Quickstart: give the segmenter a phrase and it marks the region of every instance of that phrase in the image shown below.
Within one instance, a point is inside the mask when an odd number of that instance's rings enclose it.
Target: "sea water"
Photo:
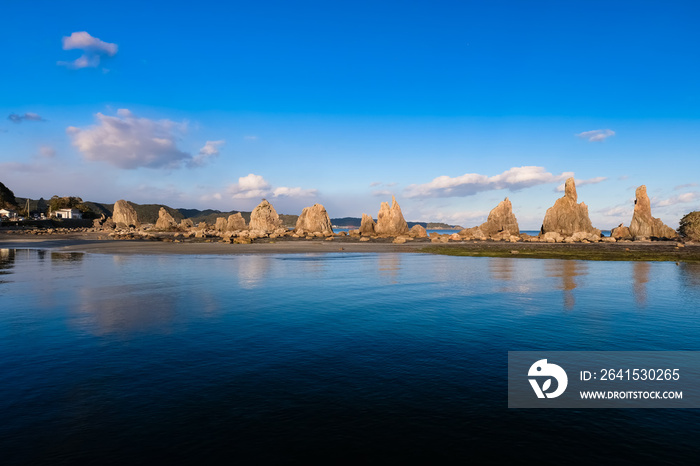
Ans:
[[[675,463],[697,459],[700,413],[692,409],[640,410],[515,410],[507,408],[507,352],[521,350],[700,350],[700,264],[449,257],[419,254],[362,254],[183,256],[93,255],[42,250],[1,250],[0,255],[0,452],[2,464],[106,464],[226,461],[243,463],[346,462],[428,462],[475,461],[479,453],[495,461]]]

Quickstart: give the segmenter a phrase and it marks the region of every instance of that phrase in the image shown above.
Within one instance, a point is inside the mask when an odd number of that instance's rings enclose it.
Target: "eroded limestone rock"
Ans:
[[[301,214],[298,218],[295,229],[296,230],[308,232],[318,232],[326,236],[333,235],[333,231],[331,222],[326,210],[322,204],[314,204],[313,206],[304,208]]]
[[[125,200],[119,200],[115,203],[112,218],[118,228],[127,228],[131,226],[138,227],[140,224],[137,217],[137,214],[133,207]]]
[[[278,214],[272,205],[266,200],[264,199],[252,212],[249,227],[251,231],[254,231],[258,234],[263,234],[271,233],[278,229],[282,224]]]
[[[375,227],[375,232],[379,235],[396,236],[406,234],[409,232],[408,226],[402,214],[401,209],[394,196],[392,196],[392,202],[391,206],[386,202],[381,202],[380,210],[378,214],[377,223]]]
[[[642,185],[636,189],[635,193],[636,197],[634,211],[629,230],[630,235],[635,239],[650,238],[662,238],[673,239],[678,237],[676,231],[663,223],[660,219],[652,217],[651,212],[650,200],[647,194],[646,186]]]
[[[588,214],[588,208],[585,203],[577,203],[577,195],[574,178],[568,178],[565,183],[565,195],[556,201],[553,207],[549,208],[546,213],[541,229],[541,234],[544,235],[551,232],[556,233],[564,237],[569,237],[579,232],[592,234],[600,238],[600,230],[593,227]]]

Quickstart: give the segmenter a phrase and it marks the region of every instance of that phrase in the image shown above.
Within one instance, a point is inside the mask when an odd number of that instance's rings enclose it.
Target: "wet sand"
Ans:
[[[231,244],[219,242],[173,242],[138,240],[112,240],[98,239],[101,235],[94,233],[74,233],[39,237],[29,234],[9,234],[0,231],[0,248],[15,248],[50,249],[59,251],[110,254],[138,254],[143,255],[166,254],[199,255],[276,254],[353,253],[425,253],[485,257],[546,258],[590,260],[675,261],[700,261],[700,244],[681,244],[673,241],[600,243],[546,243],[479,241],[432,243],[426,239],[411,241],[401,244],[393,244],[389,238],[360,242],[357,238],[337,237],[330,241],[319,238],[311,240],[285,238],[274,240],[258,240],[251,244]]]

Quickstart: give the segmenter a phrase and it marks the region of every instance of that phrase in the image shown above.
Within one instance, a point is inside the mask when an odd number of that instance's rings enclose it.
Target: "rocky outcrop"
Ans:
[[[228,231],[232,231],[243,230],[247,229],[245,221],[240,212],[236,212],[238,213],[233,214],[228,217],[226,229]]]
[[[479,226],[480,230],[488,237],[493,237],[500,233],[506,233],[509,235],[518,235],[520,234],[518,222],[512,211],[512,205],[509,199],[506,197],[503,201],[498,204],[489,214],[486,222]]]
[[[136,212],[132,206],[125,200],[119,200],[115,203],[112,218],[118,228],[127,228],[131,226],[138,227],[139,223]]]
[[[466,240],[484,240],[488,238],[484,233],[478,225],[477,227],[473,227],[464,229],[458,232],[459,236]]]
[[[593,227],[588,214],[588,208],[584,202],[577,204],[577,195],[574,178],[568,178],[565,183],[565,195],[556,201],[553,207],[549,208],[546,213],[541,229],[541,235],[545,235],[550,232],[557,233],[563,237],[570,237],[577,233],[585,233],[593,237],[600,238],[600,230]]]
[[[309,232],[314,233],[319,232],[324,235],[333,235],[333,231],[331,222],[326,210],[322,204],[314,204],[313,206],[304,208],[296,223],[295,231],[300,232]]]
[[[159,230],[168,231],[177,229],[178,224],[172,216],[168,212],[165,208],[161,207],[159,211],[159,217],[157,220],[154,229]]]
[[[634,211],[631,223],[629,229],[631,236],[636,239],[649,238],[665,238],[670,239],[678,237],[676,231],[663,223],[660,219],[652,217],[651,213],[650,200],[647,194],[646,186],[642,185],[636,189],[635,193],[636,197]]]
[[[227,226],[227,219],[223,217],[218,217],[215,224],[214,228],[217,232],[222,233],[226,232]]]
[[[428,236],[426,229],[421,225],[417,224],[411,228],[409,232],[409,236],[413,238],[427,238]]]
[[[629,240],[633,239],[633,238],[630,232],[630,229],[622,224],[619,225],[619,226],[611,230],[611,237],[617,240],[622,239]]]
[[[374,236],[376,233],[375,228],[376,230],[376,225],[372,217],[368,215],[363,213],[361,221],[361,225],[359,229],[359,234],[363,236]]]
[[[282,223],[275,209],[267,200],[263,199],[263,201],[252,211],[250,221],[249,227],[251,231],[259,231],[267,233],[273,232],[279,228]]]
[[[193,221],[192,220],[188,218],[189,219],[183,219],[180,223],[179,228],[184,231],[188,230],[194,227]]]
[[[375,227],[375,232],[379,235],[396,236],[406,234],[409,232],[408,226],[402,214],[401,209],[394,196],[392,196],[392,201],[391,208],[387,202],[381,202],[380,210],[378,214],[377,223]]]

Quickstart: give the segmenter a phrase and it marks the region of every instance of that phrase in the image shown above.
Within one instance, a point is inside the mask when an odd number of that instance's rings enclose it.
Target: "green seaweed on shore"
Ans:
[[[552,246],[545,248],[519,248],[516,243],[509,248],[502,248],[494,249],[453,246],[427,246],[418,252],[455,256],[480,257],[501,257],[547,259],[580,260],[609,261],[658,261],[689,262],[700,262],[700,251],[689,251],[682,249],[675,251],[660,251],[635,249],[631,250],[588,249],[580,248],[575,249]]]

